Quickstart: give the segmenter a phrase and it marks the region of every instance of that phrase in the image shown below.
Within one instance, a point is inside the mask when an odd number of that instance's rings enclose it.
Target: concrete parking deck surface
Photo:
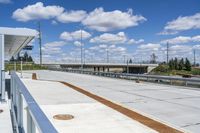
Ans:
[[[144,125],[138,122],[133,120],[126,116],[88,97],[58,82],[44,81],[40,81],[36,80],[26,79],[27,75],[22,79],[29,91],[42,109],[47,116],[55,127],[60,133],[100,133],[155,133],[157,132]],[[74,119],[68,120],[59,120],[52,118],[58,114],[69,114],[74,116]]]
[[[135,83],[134,81],[130,81],[118,79],[113,79],[109,78],[78,74],[62,72],[48,71],[37,71],[38,78],[40,79],[57,80],[61,80],[70,83],[88,90],[89,91],[107,98],[117,102],[119,102],[128,107],[132,109],[145,114],[151,117],[158,119],[158,120],[179,128],[183,128],[184,130],[193,132],[198,133],[200,130],[200,104],[198,104],[200,101],[200,93],[199,88],[180,87],[176,86],[165,85],[149,83]]]
[[[10,113],[9,104],[6,102],[0,102],[0,110],[3,110],[1,111],[0,112],[0,132],[3,133],[13,133],[11,118]]]

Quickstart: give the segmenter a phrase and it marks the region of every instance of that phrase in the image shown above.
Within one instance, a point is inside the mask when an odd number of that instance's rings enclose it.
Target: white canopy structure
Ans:
[[[36,37],[38,33],[36,30],[25,28],[16,28],[0,27],[0,72],[0,88],[1,100],[4,100],[5,96],[5,68],[4,63],[5,57],[8,58],[10,58],[18,53],[20,50],[34,39],[34,37]]]

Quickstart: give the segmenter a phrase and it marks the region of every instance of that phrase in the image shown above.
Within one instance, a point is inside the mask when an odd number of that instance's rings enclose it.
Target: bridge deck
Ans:
[[[49,71],[37,71],[40,79],[58,80],[62,80],[88,90],[89,91],[115,101],[119,102],[124,105],[134,110],[137,110],[159,120],[169,124],[173,126],[194,132],[198,133],[200,129],[200,104],[198,104],[200,101],[200,93],[199,88],[180,87],[176,86],[164,85],[149,83],[135,83],[134,81],[130,81],[118,79],[113,79],[94,76],[77,74],[72,73]]]
[[[123,133],[121,132],[128,133],[155,133],[157,132],[143,125],[138,122],[133,120],[118,112],[82,94],[58,82],[44,81],[25,79],[23,81],[29,90],[32,95],[38,103],[44,112],[58,131],[61,133],[67,132],[74,133],[95,133],[118,133],[116,132]],[[69,114],[74,116],[74,119],[68,120],[57,120],[52,117],[58,114]],[[30,77],[30,76],[27,75],[23,78]]]

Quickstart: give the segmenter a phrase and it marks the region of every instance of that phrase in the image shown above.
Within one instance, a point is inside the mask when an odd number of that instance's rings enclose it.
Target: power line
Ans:
[[[39,42],[40,56],[40,65],[42,65],[42,48],[41,50],[42,44],[41,32],[41,28],[40,21],[38,23],[38,28],[39,36],[38,40]]]

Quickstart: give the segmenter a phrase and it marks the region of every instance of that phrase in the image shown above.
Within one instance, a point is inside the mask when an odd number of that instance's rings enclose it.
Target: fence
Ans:
[[[93,71],[89,71],[77,69],[70,69],[56,68],[52,68],[49,70],[63,71],[77,73],[93,75],[108,77],[115,78],[120,78],[124,79],[135,80],[140,81],[140,80],[144,81],[148,81],[150,82],[152,81],[162,83],[168,83],[172,85],[172,84],[179,85],[179,84],[187,86],[190,85],[200,86],[200,79],[198,78],[185,78],[179,77],[167,76],[151,75],[143,74],[139,74],[121,73],[107,72]]]
[[[39,106],[31,95],[28,90],[24,84],[15,72],[12,72],[11,75],[11,112],[13,120],[14,130],[17,133],[36,133],[36,131],[39,131],[41,133],[57,133],[57,131],[43,112]]]

